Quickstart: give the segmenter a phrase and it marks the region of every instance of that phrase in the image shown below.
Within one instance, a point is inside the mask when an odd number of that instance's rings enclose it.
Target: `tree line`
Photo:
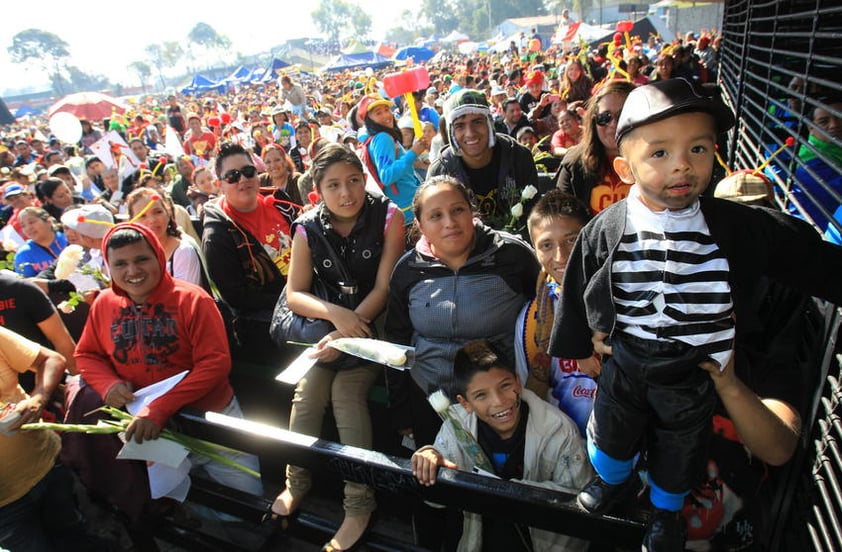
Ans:
[[[496,26],[505,19],[559,13],[568,5],[568,0],[521,0],[514,2],[507,0],[421,0],[417,10],[404,10],[386,34],[387,40],[405,44],[434,33],[445,34],[457,29],[477,39],[488,38]],[[48,78],[56,95],[64,95],[74,91],[103,89],[113,87],[108,77],[84,71],[70,62],[71,54],[67,42],[54,33],[31,27],[14,35],[12,43],[7,49],[13,62],[19,64],[32,63]],[[144,89],[153,82],[153,74],[162,89],[166,87],[164,72],[182,62],[186,63],[188,72],[194,71],[202,59],[220,59],[231,55],[231,41],[207,23],[197,22],[187,35],[187,41],[168,41],[150,44],[143,48],[147,58],[130,62],[126,65],[137,77]],[[339,43],[350,38],[365,39],[370,35],[372,21],[370,15],[352,0],[320,0],[310,17],[326,40]],[[580,13],[591,5],[592,0],[575,0],[569,3],[574,12]],[[236,53],[236,57],[243,58],[242,54]]]

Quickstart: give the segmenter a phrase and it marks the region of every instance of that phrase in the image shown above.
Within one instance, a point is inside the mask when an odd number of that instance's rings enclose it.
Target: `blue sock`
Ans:
[[[650,492],[650,500],[655,507],[673,512],[681,510],[683,506],[685,496],[690,492],[672,493],[668,492],[657,485],[649,478]]]
[[[617,485],[626,481],[631,474],[634,466],[634,458],[627,460],[619,460],[614,458],[597,448],[592,439],[588,436],[587,443],[587,447],[590,460],[600,478],[607,483],[613,485]]]

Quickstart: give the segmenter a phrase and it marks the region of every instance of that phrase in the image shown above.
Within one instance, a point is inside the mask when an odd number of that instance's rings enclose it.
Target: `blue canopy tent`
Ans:
[[[394,63],[392,60],[374,52],[363,52],[355,54],[342,54],[333,59],[329,65],[325,68],[325,71],[342,71],[348,69],[356,69],[370,67],[373,69],[381,69],[389,66]]]
[[[0,98],[0,125],[10,124],[14,122],[15,119],[10,112],[2,98]]]
[[[240,66],[233,72],[227,77],[222,80],[226,83],[233,85],[241,84],[251,82],[250,78],[251,79],[254,73],[254,70],[245,66]]]
[[[425,62],[432,58],[436,54],[430,49],[425,47],[407,46],[396,51],[392,58],[396,60],[405,60],[411,58],[416,62]]]
[[[41,113],[41,111],[32,107],[25,105],[23,105],[15,111],[14,116],[17,119],[27,115],[36,115]]]
[[[197,73],[192,79],[190,84],[180,90],[183,95],[195,95],[210,91],[214,91],[218,93],[225,93],[227,86],[224,82],[222,83],[215,82],[202,75]]]
[[[274,57],[272,61],[269,65],[263,72],[264,73],[258,75],[257,69],[253,74],[251,82],[269,82],[278,78],[281,69],[288,67],[290,64]]]

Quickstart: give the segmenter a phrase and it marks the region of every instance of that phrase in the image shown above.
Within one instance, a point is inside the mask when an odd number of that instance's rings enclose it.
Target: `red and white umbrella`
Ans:
[[[52,117],[54,114],[63,112],[72,114],[80,119],[86,119],[92,121],[98,121],[111,116],[114,111],[121,114],[126,111],[127,106],[115,98],[98,92],[82,92],[68,95],[51,106],[48,112],[48,116]]]

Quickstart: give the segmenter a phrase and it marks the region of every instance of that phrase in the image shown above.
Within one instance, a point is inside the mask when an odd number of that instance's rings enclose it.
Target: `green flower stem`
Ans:
[[[490,473],[494,473],[494,469],[473,435],[468,432],[451,410],[451,405],[444,408],[437,408],[437,405],[432,403],[437,399],[433,398],[430,401],[436,411],[444,422],[450,425],[459,446],[474,466]]]
[[[107,406],[103,406],[97,410],[108,414],[118,420],[100,420],[98,424],[68,424],[39,422],[21,425],[21,430],[44,430],[94,434],[112,434],[125,431],[132,419],[132,415],[119,409]],[[181,433],[165,429],[161,432],[160,437],[177,443],[183,446],[191,452],[208,458],[218,463],[237,469],[260,479],[260,473],[234,461],[222,454],[226,452],[241,452],[227,447],[185,435]]]

